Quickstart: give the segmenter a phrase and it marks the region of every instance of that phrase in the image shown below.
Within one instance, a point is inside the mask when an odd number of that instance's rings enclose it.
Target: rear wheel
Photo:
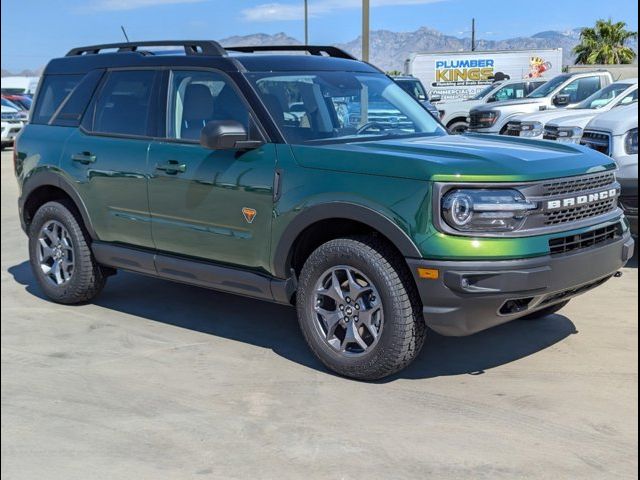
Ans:
[[[29,231],[29,249],[31,266],[39,285],[48,297],[57,302],[67,304],[81,303],[92,299],[101,291],[105,283],[105,275],[95,260],[89,246],[87,235],[82,229],[79,221],[72,212],[75,210],[69,202],[62,200],[46,203],[38,209],[31,223]]]
[[[300,277],[297,304],[299,322],[306,341],[319,360],[332,370],[342,375],[362,380],[374,380],[387,376],[404,368],[416,357],[423,345],[426,329],[418,296],[412,279],[398,254],[385,243],[371,236],[333,240],[319,247],[309,258],[304,266]]]
[[[538,320],[556,313],[565,307],[569,302],[569,300],[562,302],[534,312],[522,318],[522,319],[527,320]]]

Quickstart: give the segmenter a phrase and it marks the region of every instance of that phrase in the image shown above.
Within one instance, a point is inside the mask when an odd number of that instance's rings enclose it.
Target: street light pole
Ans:
[[[370,7],[370,0],[363,0],[362,25],[362,61],[369,62],[369,49],[370,31],[369,27]]]
[[[309,45],[308,30],[308,0],[304,0],[304,41],[305,45]]]

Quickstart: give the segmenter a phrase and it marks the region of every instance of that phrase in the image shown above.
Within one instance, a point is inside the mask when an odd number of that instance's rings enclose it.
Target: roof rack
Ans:
[[[138,51],[143,47],[172,47],[179,46],[183,47],[186,55],[221,56],[226,56],[226,51],[218,42],[209,40],[187,41],[183,40],[173,41],[165,40],[167,41],[148,41],[119,43],[105,44],[73,48],[65,56],[78,56],[92,54],[99,54],[102,50],[115,49],[119,52],[134,52]]]
[[[272,46],[264,45],[258,46],[247,46],[225,47],[226,51],[231,51],[247,53],[264,52],[277,52],[298,51],[307,52],[312,55],[319,56],[327,55],[326,56],[355,60],[357,59],[342,49],[332,46],[304,45],[274,45]]]

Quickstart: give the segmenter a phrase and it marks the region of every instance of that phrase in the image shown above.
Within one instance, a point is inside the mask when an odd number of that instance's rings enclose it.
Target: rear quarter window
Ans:
[[[46,75],[43,80],[37,96],[31,119],[31,123],[38,124],[47,124],[53,115],[60,106],[71,93],[83,77],[80,73],[71,75]]]

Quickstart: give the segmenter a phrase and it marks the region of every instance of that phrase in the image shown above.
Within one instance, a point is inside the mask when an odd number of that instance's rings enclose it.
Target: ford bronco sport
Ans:
[[[39,286],[53,301],[69,304],[91,301],[102,289],[108,276],[121,269],[296,306],[301,330],[311,349],[327,367],[343,375],[368,380],[388,376],[409,364],[422,348],[427,326],[444,335],[467,335],[521,317],[533,318],[557,311],[571,299],[609,280],[632,255],[633,243],[626,220],[616,201],[620,192],[613,159],[585,147],[514,138],[473,135],[451,136],[421,105],[381,71],[333,47],[241,47],[224,49],[213,41],[172,41],[102,45],[73,49],[65,57],[52,60],[45,69],[29,123],[18,138],[14,161],[20,189],[19,214],[29,241],[30,261]],[[368,104],[382,105],[407,121],[379,123],[368,118]],[[305,50],[307,55],[285,55],[281,50]]]

